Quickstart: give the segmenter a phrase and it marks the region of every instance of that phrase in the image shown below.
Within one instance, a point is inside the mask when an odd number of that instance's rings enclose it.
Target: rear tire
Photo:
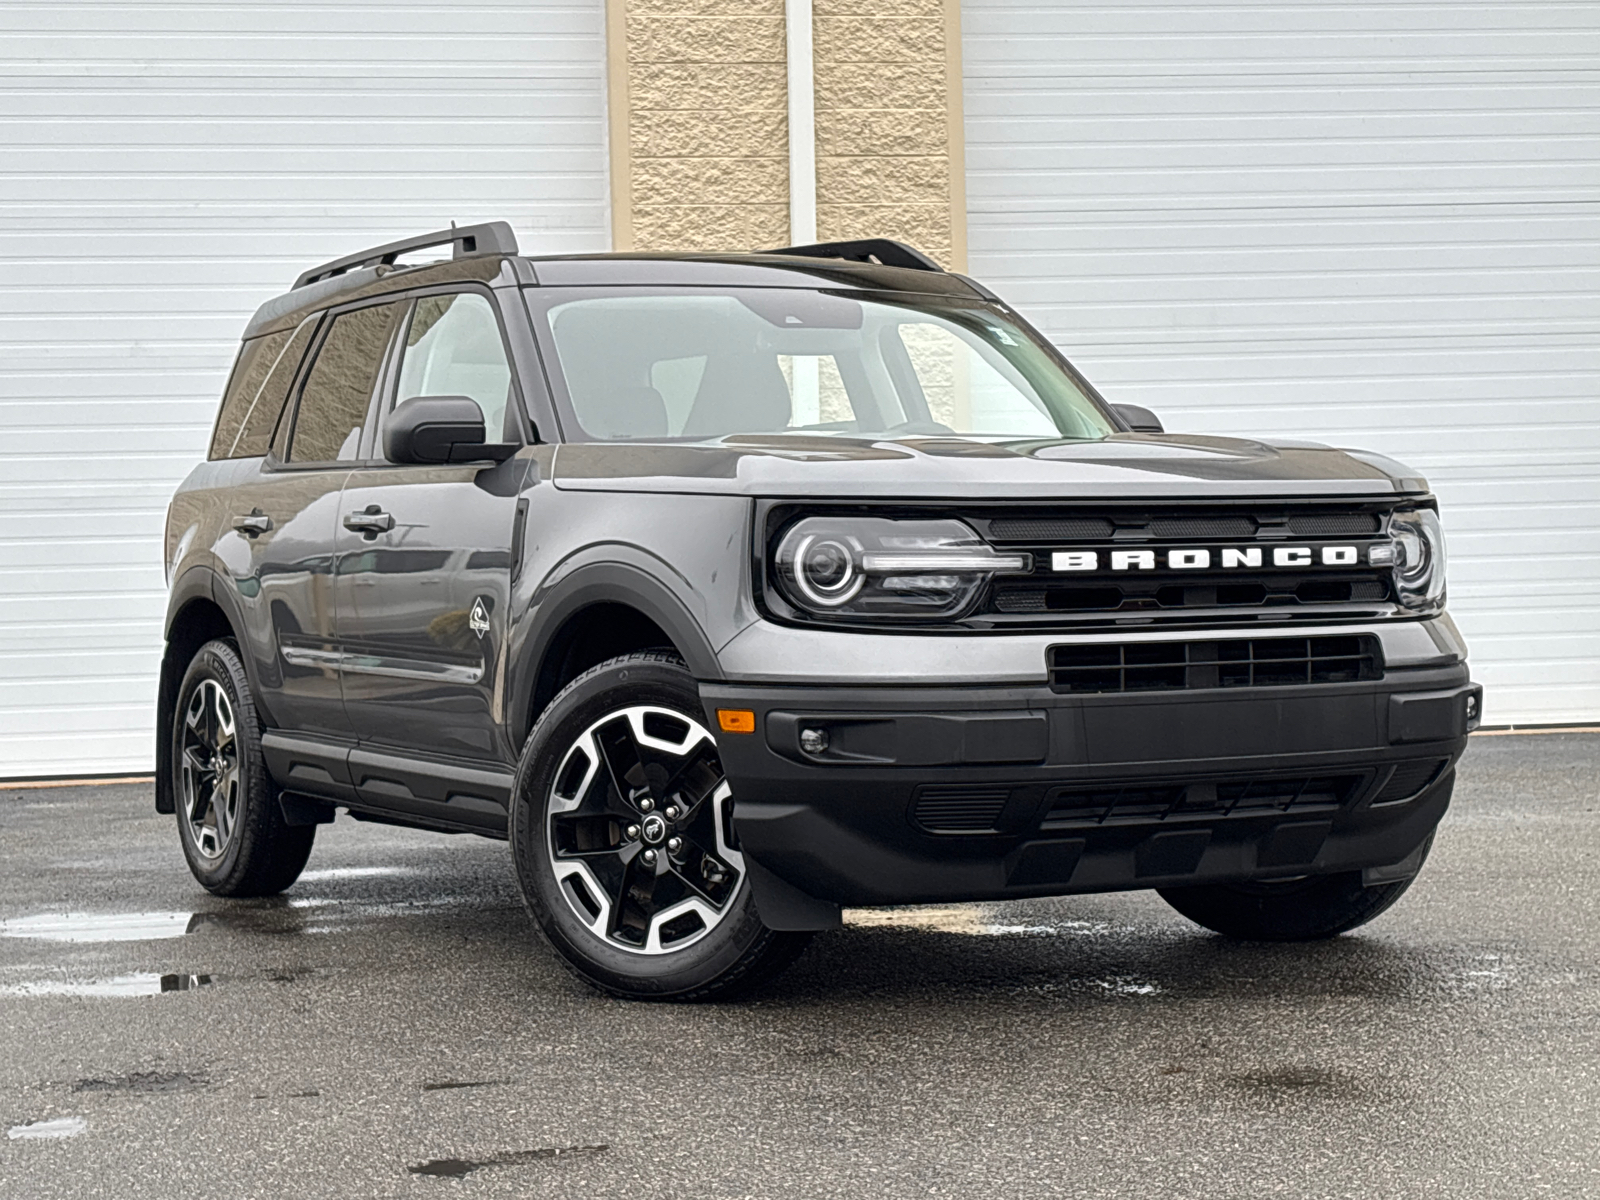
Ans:
[[[1163,899],[1186,918],[1221,935],[1239,940],[1288,942],[1329,939],[1367,923],[1391,907],[1413,883],[1411,878],[1371,887],[1362,886],[1362,872],[1356,871],[1280,882],[1213,885],[1158,889]],[[1432,840],[1431,833],[1423,851],[1424,861]]]
[[[244,667],[233,641],[221,639],[205,643],[193,657],[180,685],[172,735],[172,785],[181,845],[192,874],[208,891],[221,896],[250,897],[278,894],[297,880],[311,853],[316,827],[286,824],[262,756],[259,720]]]
[[[575,679],[550,704],[534,727],[522,754],[513,791],[510,833],[522,895],[536,923],[570,968],[591,986],[623,998],[690,1001],[725,997],[777,975],[799,955],[811,935],[769,931],[758,917],[744,863],[731,832],[731,797],[693,678],[680,658],[668,651],[643,651],[611,659]]]

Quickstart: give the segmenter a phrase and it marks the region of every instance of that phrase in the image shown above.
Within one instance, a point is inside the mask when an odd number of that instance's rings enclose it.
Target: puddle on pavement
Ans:
[[[214,979],[210,974],[150,973],[134,973],[90,980],[38,979],[0,986],[0,995],[47,997],[117,998],[151,996],[165,993],[188,991],[212,985]]]
[[[188,930],[193,913],[188,912],[139,912],[106,914],[56,913],[0,920],[0,936],[81,943],[156,940],[182,937]]]
[[[236,932],[276,935],[343,933],[366,921],[401,917],[415,917],[471,904],[471,898],[455,894],[402,901],[378,902],[317,896],[292,897],[271,903],[249,903],[201,912],[49,913],[0,920],[0,937],[32,939],[66,943],[96,943],[174,939],[210,927]],[[339,868],[343,870],[389,873],[390,868]]]
[[[400,866],[355,866],[351,867],[326,868],[304,871],[298,878],[297,882],[306,883],[412,875],[419,873],[415,868]]]
[[[479,1169],[498,1166],[519,1165],[558,1159],[595,1157],[608,1151],[609,1145],[599,1145],[503,1152],[480,1159],[440,1158],[407,1167],[412,1175],[460,1179]]]
[[[1063,934],[1098,935],[1113,932],[1106,923],[1077,920],[1056,921],[1046,924],[1024,924],[996,920],[992,909],[985,905],[963,904],[943,906],[910,906],[887,908],[846,909],[843,915],[844,925],[859,928],[896,928],[979,936],[1051,936]]]
[[[1163,989],[1156,983],[1127,976],[1117,976],[1109,978],[1088,981],[1088,986],[1112,995],[1133,996],[1152,996],[1162,994]]]
[[[29,1122],[9,1127],[7,1137],[12,1140],[41,1139],[63,1139],[77,1136],[86,1131],[87,1123],[83,1117],[62,1117]]]

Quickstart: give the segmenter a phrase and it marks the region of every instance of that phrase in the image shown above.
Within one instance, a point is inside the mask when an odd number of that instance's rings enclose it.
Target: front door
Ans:
[[[519,494],[531,462],[531,450],[498,465],[399,465],[382,462],[381,422],[370,464],[352,472],[344,488],[336,550],[336,588],[345,706],[366,755],[372,800],[421,815],[454,816],[431,806],[446,802],[468,811],[496,788],[467,788],[459,794],[407,772],[405,759],[424,759],[457,761],[471,779],[473,766],[502,770],[513,752],[504,744],[496,695],[502,668],[511,580],[511,546]],[[463,292],[419,297],[412,307],[383,409],[418,395],[467,396],[482,408],[489,439],[520,440],[511,371],[493,301],[485,293]]]

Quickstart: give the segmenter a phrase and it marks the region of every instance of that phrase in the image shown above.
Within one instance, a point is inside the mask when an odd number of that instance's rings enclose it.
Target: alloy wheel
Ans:
[[[219,682],[205,678],[195,689],[184,711],[180,768],[183,809],[195,850],[205,859],[214,860],[222,857],[232,838],[241,805],[241,773],[234,715],[231,703]]]
[[[559,889],[580,921],[607,945],[633,953],[656,955],[682,950],[703,938],[731,913],[745,874],[742,856],[733,848],[730,793],[711,734],[705,727],[671,708],[636,706],[614,711],[585,729],[565,752],[549,797],[546,847]]]

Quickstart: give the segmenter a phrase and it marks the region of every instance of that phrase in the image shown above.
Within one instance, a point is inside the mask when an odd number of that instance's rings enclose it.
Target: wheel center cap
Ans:
[[[642,838],[648,844],[653,845],[658,844],[664,840],[667,830],[667,824],[663,817],[658,814],[653,813],[646,816],[643,821],[641,827]]]

